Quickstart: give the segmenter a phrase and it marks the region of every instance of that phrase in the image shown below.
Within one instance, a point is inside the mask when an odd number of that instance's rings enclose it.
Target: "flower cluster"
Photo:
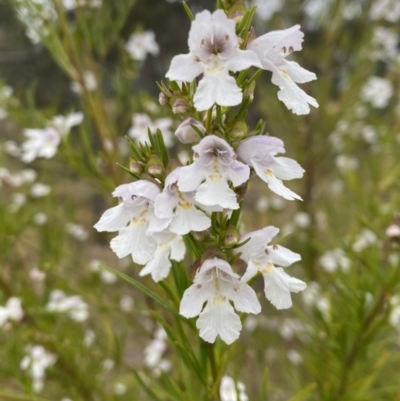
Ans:
[[[252,277],[263,276],[265,297],[279,310],[292,306],[291,294],[304,290],[307,286],[304,282],[289,275],[282,269],[300,260],[300,255],[272,242],[280,230],[271,226],[240,236],[238,229],[240,210],[253,171],[276,194],[287,200],[302,199],[283,182],[303,177],[304,170],[296,161],[279,155],[285,153],[284,143],[278,138],[264,135],[260,128],[250,132],[240,112],[230,113],[231,107],[251,103],[254,86],[251,80],[242,80],[247,69],[254,67],[271,71],[273,83],[279,86],[278,98],[296,114],[310,113],[309,103],[317,108],[318,103],[295,84],[314,80],[316,76],[285,57],[301,49],[303,35],[298,25],[283,31],[272,32],[251,40],[238,36],[240,20],[229,19],[222,9],[212,13],[204,11],[196,15],[189,34],[189,53],[173,57],[167,76],[171,81],[169,86],[161,85],[160,103],[182,117],[182,121],[174,134],[182,144],[192,144],[192,154],[186,166],[168,157],[163,129],[155,135],[149,134],[147,145],[131,143],[135,160],[131,161],[131,170],[137,181],[118,186],[113,193],[120,204],[105,211],[95,226],[98,231],[118,232],[117,236],[111,240],[111,248],[120,259],[130,255],[133,261],[143,266],[140,275],[150,275],[156,283],[166,278],[171,269],[183,269],[181,262],[189,251],[196,259],[194,264],[197,268],[192,284],[183,293],[179,313],[186,318],[198,317],[196,324],[204,341],[213,343],[218,336],[229,345],[239,337],[242,326],[238,312],[258,314],[261,308],[257,295],[250,285]],[[240,264],[248,267],[243,275],[238,274]],[[140,138],[133,131],[130,136]]]

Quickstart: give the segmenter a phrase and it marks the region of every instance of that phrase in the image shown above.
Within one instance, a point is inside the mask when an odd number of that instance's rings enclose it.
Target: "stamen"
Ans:
[[[283,53],[286,54],[287,50],[287,49],[284,45],[282,48]]]
[[[289,46],[289,54],[294,52],[294,50],[293,46]]]

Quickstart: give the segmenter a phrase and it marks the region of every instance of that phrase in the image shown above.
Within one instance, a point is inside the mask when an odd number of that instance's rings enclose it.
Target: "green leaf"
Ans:
[[[316,388],[316,383],[310,383],[310,384],[298,392],[298,393],[288,400],[289,401],[307,401],[309,400],[309,396]]]
[[[12,400],[31,401],[51,401],[49,400],[44,398],[31,395],[24,394],[5,391],[0,391],[0,399],[4,401]]]
[[[190,20],[193,21],[195,18],[191,10],[185,1],[183,1],[182,4]]]
[[[150,397],[155,401],[162,401],[154,392],[143,380],[138,372],[134,370],[132,370],[132,371],[136,378],[139,383],[144,390],[147,394]]]
[[[111,272],[130,284],[151,298],[160,305],[171,312],[178,317],[183,319],[177,310],[173,308],[170,304],[167,303],[156,294],[149,289],[144,285],[136,280],[117,270],[103,264],[101,264],[100,267]]]

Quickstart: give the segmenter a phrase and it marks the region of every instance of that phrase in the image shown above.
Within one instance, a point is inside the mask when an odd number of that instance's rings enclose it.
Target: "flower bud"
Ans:
[[[176,100],[172,105],[172,110],[174,114],[185,114],[189,112],[190,110],[190,106],[183,100]]]
[[[197,120],[193,118],[188,118],[181,123],[175,132],[175,134],[181,143],[186,144],[191,144],[200,141],[200,137],[198,133],[192,126],[196,127],[202,134],[205,134],[206,130],[204,126]]]
[[[163,177],[165,170],[161,159],[157,156],[156,155],[152,155],[148,161],[146,165],[145,170],[148,174],[155,178],[159,178]]]
[[[195,239],[200,242],[204,241],[204,240],[210,236],[210,234],[209,230],[204,230],[206,231],[193,231],[192,234]]]
[[[250,102],[253,102],[254,98],[254,94],[256,83],[257,82],[253,80],[247,88],[246,87],[243,94],[244,98],[249,97]]]
[[[166,96],[163,92],[160,92],[159,97],[159,104],[162,106],[167,106],[168,104],[168,100]]]
[[[230,225],[227,230],[225,235],[223,239],[223,244],[228,247],[231,247],[239,243],[240,237],[240,235],[236,227],[232,225]]]
[[[136,175],[140,175],[143,171],[143,164],[139,162],[132,158],[130,158],[130,161],[129,168],[132,173]]]
[[[233,141],[239,141],[244,138],[247,134],[248,130],[247,125],[244,121],[239,121],[233,128],[231,132],[229,134],[229,138]]]

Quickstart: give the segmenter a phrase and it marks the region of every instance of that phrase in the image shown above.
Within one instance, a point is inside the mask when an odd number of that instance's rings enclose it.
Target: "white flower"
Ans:
[[[220,395],[221,401],[248,401],[248,398],[245,392],[245,387],[243,383],[239,381],[235,384],[234,380],[228,376],[223,376],[221,380],[220,389]]]
[[[73,320],[78,322],[82,322],[86,320],[89,316],[88,305],[84,302],[80,296],[76,295],[68,297],[62,290],[56,289],[50,293],[49,301],[46,306],[46,310],[50,312],[61,313],[66,313]]]
[[[83,343],[85,346],[86,347],[91,347],[96,339],[96,333],[92,330],[89,329],[85,331],[84,340],[83,338]]]
[[[157,248],[157,243],[150,235],[150,233],[163,231],[168,225],[171,219],[160,219],[155,216],[153,204],[156,196],[160,193],[159,187],[155,184],[145,180],[140,180],[129,184],[125,184],[120,186],[113,192],[113,196],[118,197],[120,202],[119,205],[109,209],[103,214],[99,221],[94,227],[99,231],[119,231],[119,235],[111,241],[111,247],[120,259],[130,254],[134,262],[140,264],[144,264],[152,259]]]
[[[295,84],[302,83],[317,79],[315,74],[303,68],[297,63],[293,61],[287,61],[286,57],[295,51],[303,49],[301,45],[304,35],[300,30],[300,26],[296,25],[288,29],[279,31],[273,31],[257,38],[248,44],[248,49],[254,51],[259,58],[263,68],[272,72],[272,83],[279,86],[278,99],[285,103],[286,107],[294,113],[299,115],[306,114],[310,112],[309,104],[315,107],[319,107],[317,101],[308,95]]]
[[[79,82],[75,81],[71,82],[70,87],[70,89],[74,92],[78,94],[82,94],[84,90],[84,87],[87,91],[91,92],[95,91],[97,88],[97,82],[95,74],[91,71],[90,70],[86,70],[83,74],[83,88],[82,86]]]
[[[125,394],[127,390],[127,385],[121,382],[116,382],[113,387],[114,393],[115,394],[119,396],[121,396]]]
[[[66,230],[68,234],[69,234],[75,239],[79,241],[84,241],[88,239],[89,235],[87,231],[82,225],[73,223],[68,223],[66,226]]]
[[[283,8],[284,4],[284,0],[270,0],[266,2],[262,0],[253,0],[252,3],[253,7],[256,4],[257,8],[256,14],[259,19],[263,21],[268,21],[272,18],[274,14],[278,12]]]
[[[272,226],[269,226],[263,229],[249,233],[240,238],[240,243],[250,238],[246,244],[234,250],[234,253],[242,252],[240,258],[249,264],[241,281],[246,282],[258,272],[262,273],[265,285],[264,290],[267,299],[278,309],[286,309],[292,306],[291,296],[291,292],[296,293],[305,289],[307,285],[302,281],[287,275],[282,268],[290,265],[302,259],[299,254],[293,252],[286,248],[279,245],[266,245],[278,234],[279,229]]]
[[[43,282],[46,278],[46,273],[43,271],[35,267],[29,271],[29,275],[30,279],[34,282]]]
[[[393,223],[386,229],[385,234],[390,238],[400,238],[400,225],[398,224]]]
[[[372,4],[369,15],[372,20],[384,19],[392,23],[397,22],[400,18],[400,3],[396,0],[375,0]]]
[[[51,191],[51,187],[47,185],[39,183],[36,183],[31,187],[30,192],[32,197],[37,198],[43,197],[49,195]]]
[[[144,362],[145,366],[151,369],[155,369],[159,364],[161,360],[163,355],[167,348],[166,340],[167,336],[163,328],[159,327],[155,333],[155,337],[145,349],[144,352]]]
[[[135,33],[131,35],[128,41],[125,46],[125,48],[131,57],[135,60],[144,61],[149,53],[150,54],[156,57],[159,53],[159,46],[156,41],[154,32],[150,30],[140,33]]]
[[[157,247],[154,253],[153,258],[149,260],[140,272],[140,276],[150,274],[155,282],[165,279],[168,275],[172,265],[170,259],[177,261],[181,261],[184,257],[186,248],[183,241],[182,236],[166,231],[159,233],[153,233],[152,238],[157,242]]]
[[[33,380],[33,391],[36,393],[41,392],[44,386],[45,373],[46,369],[54,365],[57,359],[57,356],[45,350],[43,346],[39,345],[34,346],[26,348],[27,354],[20,363],[20,369],[27,371]]]
[[[24,315],[23,308],[22,310],[21,303],[21,299],[16,297],[10,297],[7,301],[5,306],[0,306],[0,327],[4,326],[9,320],[14,321],[21,321]]]
[[[4,119],[8,117],[7,104],[10,97],[11,97],[13,92],[13,88],[9,86],[4,86],[0,88],[0,120]]]
[[[65,117],[61,116],[56,116],[50,121],[48,126],[44,129],[24,129],[24,135],[27,139],[22,145],[22,151],[23,153],[21,157],[22,161],[28,163],[39,157],[50,158],[55,155],[62,138],[68,134],[73,126],[80,124],[83,120],[83,113],[72,113]]]
[[[256,136],[243,140],[237,148],[237,153],[240,158],[250,166],[253,167],[256,173],[263,181],[267,183],[270,190],[288,200],[301,199],[301,197],[283,185],[282,180],[289,180],[303,177],[304,170],[295,160],[284,157],[274,157],[279,153],[285,153],[284,144],[280,139],[274,137],[260,136]]]
[[[256,294],[250,286],[240,280],[239,276],[233,272],[231,266],[225,261],[218,258],[213,258],[205,261],[199,269],[196,274],[193,285],[186,290],[183,296],[180,306],[180,314],[187,318],[191,318],[199,315],[196,325],[200,330],[200,335],[206,342],[214,343],[218,334],[225,343],[230,344],[238,338],[242,327],[240,319],[230,302],[232,301],[236,310],[239,312],[258,314],[261,310]],[[205,302],[206,306],[202,309]]]
[[[123,295],[120,300],[119,305],[121,310],[125,312],[130,312],[133,310],[134,304],[134,300],[131,296],[127,295]]]
[[[355,157],[344,155],[346,154],[340,154],[340,155],[336,157],[335,162],[336,165],[339,170],[344,173],[348,172],[353,171],[358,168],[359,164],[359,161]]]
[[[393,86],[391,81],[385,78],[375,76],[371,76],[368,80],[364,85],[361,92],[361,99],[367,102],[370,102],[373,107],[378,108],[383,108],[387,107],[391,98],[393,94]]]
[[[196,191],[195,200],[203,205],[213,207],[231,209],[238,209],[239,205],[237,201],[235,192],[228,185],[229,180],[236,187],[244,183],[248,180],[250,172],[249,167],[241,163],[236,160],[236,155],[230,145],[225,140],[213,135],[204,137],[199,144],[193,147],[194,152],[194,163],[188,166],[182,167],[179,172],[178,186],[180,191],[185,192],[189,192]]]
[[[132,118],[132,125],[127,134],[132,138],[137,140],[138,142],[149,143],[148,130],[154,135],[158,129],[162,132],[165,145],[169,147],[173,146],[173,138],[172,133],[170,129],[174,121],[170,118],[163,118],[157,119],[153,121],[146,113],[135,113]]]
[[[293,217],[294,222],[298,227],[302,228],[306,228],[310,226],[311,222],[311,218],[309,214],[305,212],[297,212]]]
[[[320,263],[324,270],[331,273],[336,272],[340,268],[344,272],[348,272],[350,268],[351,261],[346,255],[342,249],[338,248],[330,251],[325,252],[320,259]]]
[[[156,196],[154,204],[156,217],[172,220],[168,227],[171,232],[181,235],[187,234],[191,231],[203,231],[211,226],[211,220],[205,213],[195,208],[195,192],[180,192],[177,183],[180,172],[182,168],[176,168],[173,172],[168,175],[165,181],[164,189],[162,193]]]
[[[46,224],[48,220],[48,216],[44,213],[43,212],[39,212],[33,216],[33,219],[34,223],[40,226]]]
[[[377,244],[378,240],[377,235],[376,237],[375,233],[368,229],[363,229],[357,236],[352,246],[353,250],[356,252],[361,252],[363,251],[370,246]]]
[[[188,42],[190,54],[176,56],[172,59],[170,68],[166,75],[170,80],[191,82],[203,72],[204,76],[200,81],[194,97],[194,105],[198,111],[203,111],[211,108],[215,102],[221,106],[234,106],[240,104],[242,100],[242,91],[237,85],[235,80],[228,71],[237,72],[253,66],[261,67],[259,60],[253,52],[239,49],[239,41],[236,35],[234,20],[228,19],[223,10],[217,10],[212,15],[209,11],[205,10],[197,14],[191,26]]]

